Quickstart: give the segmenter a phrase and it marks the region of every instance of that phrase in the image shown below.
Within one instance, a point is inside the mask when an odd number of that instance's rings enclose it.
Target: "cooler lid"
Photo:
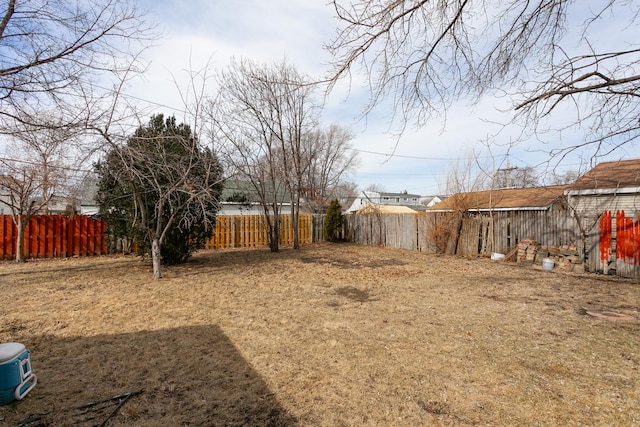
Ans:
[[[2,343],[0,346],[0,363],[2,363],[13,359],[19,355],[25,350],[25,346],[20,343]]]

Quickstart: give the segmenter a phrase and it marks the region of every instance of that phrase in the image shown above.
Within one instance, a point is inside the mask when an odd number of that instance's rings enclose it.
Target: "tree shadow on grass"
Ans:
[[[109,422],[109,426],[124,425],[165,426],[180,425],[209,426],[294,426],[298,421],[284,410],[260,375],[252,368],[225,334],[216,326],[193,326],[113,335],[63,338],[48,336],[27,337],[23,342],[32,352],[33,368],[38,377],[38,384],[24,400],[0,407],[0,425],[15,425],[34,414],[50,413],[35,425],[66,425],[80,421],[64,410],[129,392],[144,391],[129,399]],[[77,425],[99,425],[103,420],[97,419],[88,424],[83,422]]]

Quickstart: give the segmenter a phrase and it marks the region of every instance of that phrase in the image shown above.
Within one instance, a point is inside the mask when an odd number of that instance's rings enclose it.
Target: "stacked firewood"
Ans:
[[[569,244],[557,246],[543,246],[535,240],[526,239],[518,242],[517,253],[517,262],[523,264],[537,264],[541,265],[544,258],[551,258],[554,262],[554,268],[566,271],[584,272],[584,266],[577,247],[573,244]]]
[[[526,239],[524,240],[520,240],[518,244],[517,262],[520,263],[532,264],[536,261],[536,257],[540,249],[541,245],[534,240]]]

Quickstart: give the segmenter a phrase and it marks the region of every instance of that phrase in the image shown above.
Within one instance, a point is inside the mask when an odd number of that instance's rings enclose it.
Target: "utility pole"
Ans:
[[[517,167],[511,167],[509,157],[507,153],[506,160],[506,167],[497,169],[497,172],[505,172],[506,184],[506,188],[510,188],[511,186],[511,180],[510,176],[512,171],[517,169]]]

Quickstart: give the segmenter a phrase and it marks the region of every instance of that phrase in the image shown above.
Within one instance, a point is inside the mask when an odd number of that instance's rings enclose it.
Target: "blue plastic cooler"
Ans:
[[[32,372],[30,352],[23,344],[17,343],[4,343],[0,345],[0,405],[7,404],[15,400],[21,400],[35,387],[37,380],[36,375]]]

